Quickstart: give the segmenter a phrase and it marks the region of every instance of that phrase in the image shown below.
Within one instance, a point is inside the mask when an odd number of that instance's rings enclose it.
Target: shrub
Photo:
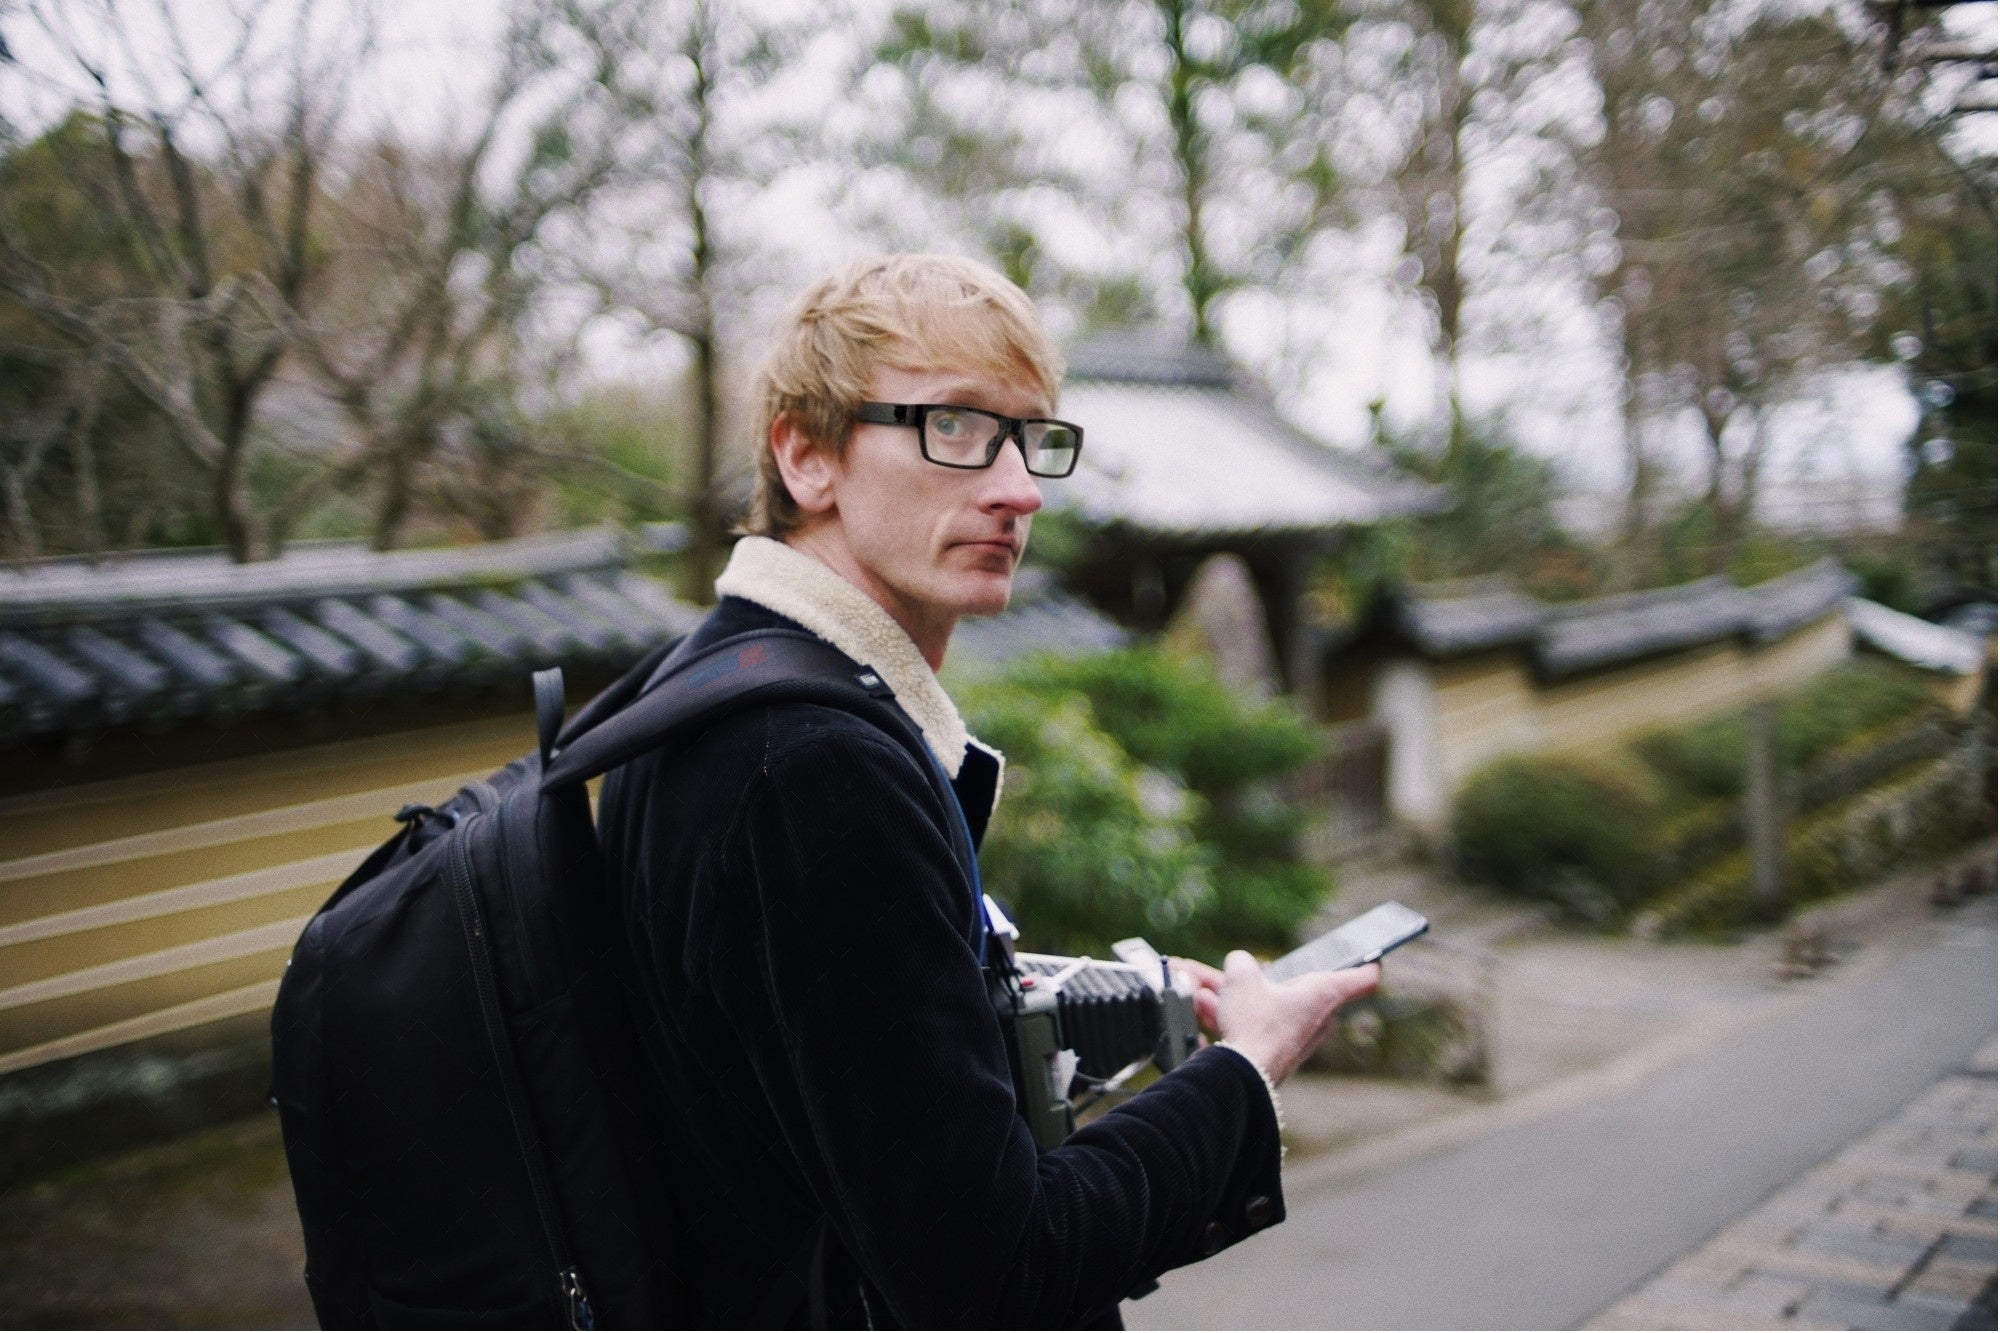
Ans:
[[[1573,917],[1596,924],[1611,922],[1654,889],[1658,794],[1641,768],[1606,758],[1516,756],[1497,761],[1473,775],[1455,803],[1452,840],[1459,872],[1514,894],[1553,902]]]
[[[1863,660],[1832,667],[1779,704],[1776,743],[1780,764],[1791,769],[1805,766],[1857,740],[1929,709],[1930,696],[1914,674],[1887,663]],[[1642,736],[1631,747],[1677,798],[1692,800],[1739,797],[1744,788],[1747,749],[1742,715],[1732,714],[1692,725]]]
[[[1151,648],[1135,648],[1082,658],[1035,657],[965,691],[972,729],[1008,753],[1008,795],[982,861],[996,892],[1016,905],[1030,948],[1099,951],[1121,936],[1143,932],[1157,947],[1212,959],[1235,947],[1284,948],[1330,889],[1324,872],[1297,859],[1296,839],[1304,817],[1281,796],[1281,779],[1316,751],[1315,735],[1286,704],[1247,702],[1221,683],[1204,661],[1173,658]],[[1104,813],[1086,822],[1064,810],[1069,799],[1098,800]],[[1129,836],[1114,824],[1137,816],[1146,822]]]
[[[1196,798],[1168,775],[1144,768],[1096,724],[1087,699],[1075,694],[1054,696],[994,683],[969,690],[966,703],[973,729],[1007,755],[1006,793],[984,843],[980,864],[988,889],[1009,904],[1024,932],[1026,946],[1038,952],[1105,952],[1110,941],[1142,932],[1164,949],[1184,945],[1188,923],[1211,895],[1213,853],[1193,836]]]
[[[1482,1025],[1464,1001],[1450,996],[1386,988],[1343,1006],[1322,1044],[1307,1058],[1307,1067],[1320,1072],[1436,1081],[1448,1084],[1485,1084],[1491,1075],[1489,1052]]]
[[[1667,891],[1641,915],[1645,933],[1664,935],[1719,935],[1774,920],[1778,912],[1848,891],[1901,866],[1958,845],[1988,829],[1980,778],[1992,765],[1992,748],[1987,738],[1972,732],[1941,757],[1912,764],[1886,782],[1796,823],[1787,836],[1784,901],[1769,909],[1752,895],[1749,857],[1740,851],[1723,856],[1699,874]]]
[[[1915,673],[1886,662],[1863,659],[1847,663],[1824,672],[1780,705],[1777,729],[1777,745],[1780,762],[1792,768],[1808,764],[1847,741],[1888,723],[1912,716],[1927,706],[1931,697]]]

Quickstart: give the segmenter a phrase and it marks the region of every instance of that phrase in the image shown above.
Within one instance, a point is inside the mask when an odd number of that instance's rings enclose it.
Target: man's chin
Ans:
[[[987,574],[965,579],[955,600],[959,614],[975,616],[995,615],[1007,610],[1011,595],[1012,575],[1011,570],[1003,574]]]

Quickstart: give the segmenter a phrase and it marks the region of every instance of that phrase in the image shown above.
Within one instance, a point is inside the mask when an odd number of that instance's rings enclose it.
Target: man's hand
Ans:
[[[1338,972],[1310,973],[1283,983],[1271,983],[1250,953],[1238,950],[1227,955],[1223,971],[1192,960],[1173,959],[1170,966],[1189,975],[1196,982],[1195,1009],[1202,1026],[1255,1060],[1274,1082],[1283,1082],[1321,1041],[1336,1012],[1345,1003],[1373,991],[1380,980],[1381,965],[1372,963]]]

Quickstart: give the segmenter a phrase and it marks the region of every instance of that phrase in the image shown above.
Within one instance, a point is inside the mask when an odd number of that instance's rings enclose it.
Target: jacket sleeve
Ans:
[[[1207,1050],[1048,1153],[1039,1153],[1016,1105],[1002,1034],[966,933],[973,893],[946,837],[938,795],[905,751],[872,733],[829,731],[768,759],[739,816],[741,837],[726,840],[749,862],[738,881],[755,883],[747,964],[716,980],[722,1002],[836,1235],[903,1326],[1061,1327],[1110,1306],[1160,1273],[1203,1257],[1282,1218],[1278,1131],[1268,1093],[1254,1067],[1233,1051]]]

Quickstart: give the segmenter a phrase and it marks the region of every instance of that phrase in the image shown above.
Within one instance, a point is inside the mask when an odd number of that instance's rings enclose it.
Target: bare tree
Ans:
[[[645,36],[645,84],[651,107],[650,133],[631,161],[626,187],[599,217],[600,241],[588,272],[604,308],[636,319],[646,331],[672,334],[686,350],[692,413],[680,498],[690,540],[681,567],[683,596],[698,603],[710,600],[733,516],[731,499],[746,470],[728,451],[732,414],[724,386],[748,308],[782,263],[775,247],[752,236],[742,224],[753,197],[818,153],[821,141],[816,127],[757,103],[836,16],[819,12],[782,22],[756,17],[744,7],[708,0],[659,0]]]
[[[1859,359],[1883,296],[1900,278],[1887,250],[1896,164],[1913,143],[1897,101],[1909,89],[1883,77],[1866,35],[1850,34],[1831,17],[1753,18],[1711,0],[1592,0],[1580,10],[1593,77],[1604,98],[1599,137],[1583,156],[1601,233],[1615,230],[1614,257],[1597,272],[1599,297],[1614,307],[1627,379],[1627,430],[1633,480],[1626,534],[1629,550],[1643,547],[1652,469],[1643,438],[1648,424],[1677,417],[1696,426],[1708,453],[1706,496],[1717,536],[1706,556],[1709,569],[1725,568],[1750,519],[1769,450],[1772,412],[1810,390],[1815,375]]]
[[[270,549],[247,494],[247,473],[257,441],[257,408],[292,343],[290,331],[320,263],[311,241],[319,182],[351,78],[370,40],[365,8],[338,27],[325,23],[311,0],[285,6],[266,0],[234,8],[222,42],[192,40],[181,9],[167,0],[131,7],[109,0],[30,1],[18,13],[49,65],[20,72],[43,99],[85,118],[74,133],[45,135],[69,187],[117,233],[103,264],[82,272],[62,262],[61,237],[39,233],[12,209],[0,205],[0,293],[60,339],[111,370],[157,412],[189,463],[206,479],[214,528],[233,557],[248,560]]]
[[[345,181],[329,202],[329,244],[335,260],[326,298],[289,328],[302,356],[350,425],[350,442],[329,467],[302,480],[281,508],[281,522],[290,522],[330,491],[371,489],[373,542],[381,549],[397,545],[418,512],[432,502],[465,513],[484,536],[505,535],[521,523],[543,449],[523,400],[553,375],[568,353],[563,338],[536,326],[562,286],[583,281],[566,254],[596,196],[619,181],[652,107],[648,92],[630,78],[633,51],[643,50],[646,3],[557,4],[525,0],[510,11],[498,70],[467,126],[435,148],[386,137],[357,149],[345,160]]]
[[[1147,304],[1170,312],[1198,341],[1213,341],[1220,301],[1240,287],[1282,288],[1321,234],[1338,220],[1341,178],[1304,76],[1316,55],[1336,41],[1345,22],[1337,6],[1318,0],[1139,0],[1084,6],[1039,0],[973,6],[958,0],[913,0],[899,9],[883,52],[905,76],[884,102],[896,142],[885,156],[919,183],[915,193],[948,205],[948,223],[1000,260],[1016,279],[1043,290],[1069,288],[1080,302],[1119,317]],[[1066,259],[1062,230],[1080,223],[1104,236],[1122,271],[1094,272]]]
[[[1534,0],[1371,0],[1355,7],[1338,68],[1319,78],[1316,94],[1339,109],[1379,160],[1380,181],[1350,180],[1350,189],[1400,224],[1402,259],[1397,276],[1424,305],[1436,374],[1439,436],[1448,456],[1466,441],[1463,379],[1469,304],[1479,284],[1498,285],[1498,253],[1513,247],[1517,224],[1530,208],[1524,183],[1495,189],[1496,176],[1520,176],[1542,127],[1520,111],[1548,74],[1553,52],[1549,7]],[[1532,264],[1542,256],[1516,256]]]

